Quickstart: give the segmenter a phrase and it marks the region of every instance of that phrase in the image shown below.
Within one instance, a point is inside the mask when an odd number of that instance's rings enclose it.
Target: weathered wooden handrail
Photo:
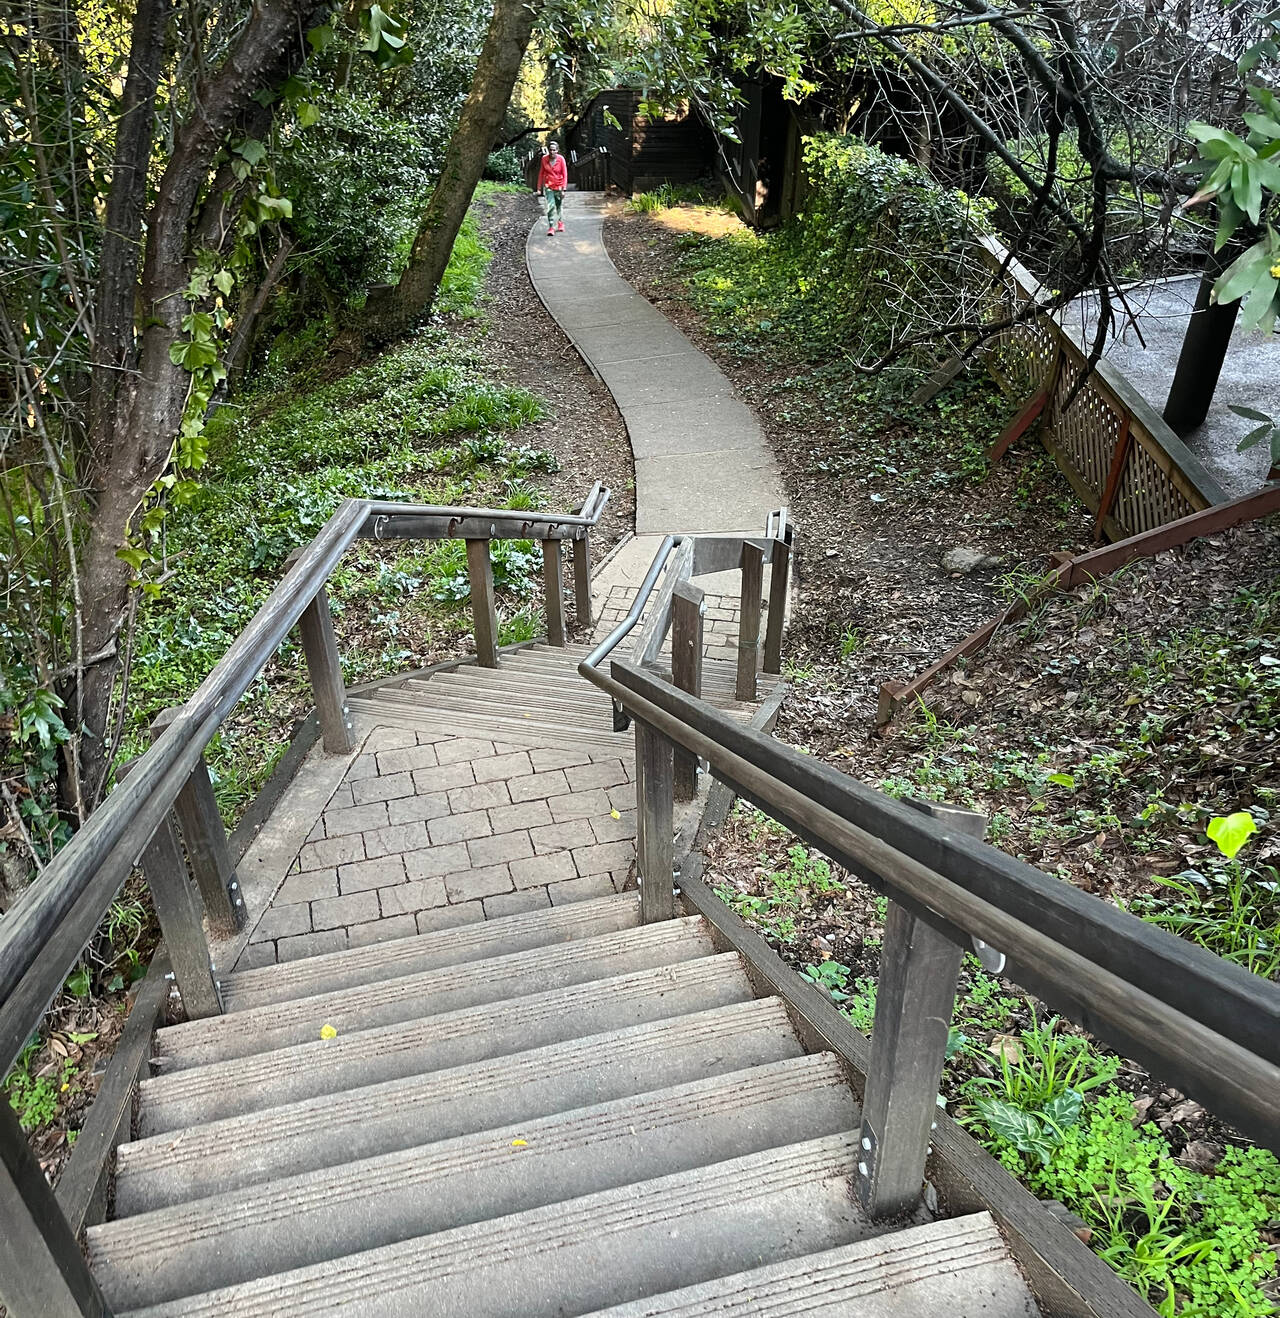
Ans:
[[[1179,1085],[1252,1138],[1280,1149],[1280,987],[936,821],[926,821],[905,805],[739,723],[648,671],[614,660],[609,677],[584,662],[578,669],[648,729],[708,761],[714,775],[941,933],[962,946],[974,935],[1009,955],[1011,978],[1165,1080]]]
[[[300,554],[243,631],[125,779],[46,868],[0,923],[0,1074],[8,1070],[99,925],[102,916],[188,784],[215,732],[292,630],[316,604],[342,555],[357,538],[478,538],[485,546],[493,538],[585,539],[603,511],[610,493],[597,481],[577,515],[408,504],[362,499],[345,500]],[[324,734],[340,745],[341,710],[345,702],[340,675],[328,683],[332,716]],[[325,637],[315,638],[324,651]]]

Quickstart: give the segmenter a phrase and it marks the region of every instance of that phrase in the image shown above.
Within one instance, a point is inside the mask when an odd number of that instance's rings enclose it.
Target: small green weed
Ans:
[[[1033,1154],[1045,1163],[1067,1130],[1079,1120],[1085,1093],[1115,1080],[1120,1059],[1099,1054],[1085,1038],[1060,1032],[1057,1016],[1042,1026],[1034,1020],[1031,1028],[1021,1032],[1017,1041],[1006,1040],[999,1049],[1000,1075],[994,1079],[975,1075],[962,1087],[962,1098],[972,1105],[972,1112],[961,1119],[967,1124],[978,1125],[1024,1154]]]
[[[1190,869],[1172,877],[1152,876],[1162,887],[1179,895],[1174,900],[1143,896],[1132,903],[1133,910],[1148,921],[1181,936],[1267,979],[1280,979],[1280,874],[1273,866],[1253,867],[1234,862],[1208,865],[1205,872]]]
[[[808,965],[800,972],[803,979],[827,992],[834,1002],[839,1003],[847,1001],[850,995],[847,991],[850,973],[849,967],[832,959],[815,964]]]
[[[540,616],[532,610],[525,608],[499,621],[498,640],[500,645],[508,645],[530,641],[545,633],[545,627]]]
[[[31,1068],[42,1047],[42,1041],[37,1038],[26,1046],[4,1083],[6,1094],[23,1130],[30,1133],[49,1125],[57,1118],[60,1095],[71,1088],[78,1070],[77,1061],[66,1057],[52,1075],[35,1075]],[[87,1041],[95,1035],[71,1036]]]
[[[845,661],[861,651],[865,643],[865,639],[862,632],[857,629],[846,629],[840,639],[840,655],[841,661]]]

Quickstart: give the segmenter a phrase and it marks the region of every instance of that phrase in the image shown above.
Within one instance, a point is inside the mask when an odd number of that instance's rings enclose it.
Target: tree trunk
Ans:
[[[494,142],[498,137],[535,22],[534,8],[524,0],[497,0],[470,90],[448,148],[439,180],[422,217],[407,266],[396,286],[371,292],[366,307],[366,329],[380,337],[389,337],[404,331],[415,319],[429,311],[441,281],[457,235]]]
[[[294,239],[282,233],[279,246],[262,278],[255,288],[247,291],[235,318],[234,328],[224,361],[227,371],[227,378],[223,385],[215,394],[215,400],[222,401],[238,392],[248,365],[259,318],[271,293],[283,275],[287,260],[294,247]]]
[[[216,157],[228,137],[258,111],[255,94],[278,85],[300,65],[305,55],[305,33],[328,8],[317,0],[281,0],[256,6],[230,55],[196,90],[193,113],[180,129],[146,217],[145,250],[141,241],[141,213],[153,146],[150,126],[153,114],[145,91],[155,89],[148,47],[135,44],[167,15],[168,0],[144,0],[133,33],[130,80],[137,76],[142,90],[119,127],[116,161],[107,209],[108,220],[95,347],[95,373],[87,483],[91,512],[81,565],[82,653],[110,655],[80,673],[70,703],[78,718],[83,799],[90,810],[105,793],[113,756],[112,699],[121,660],[119,641],[129,605],[131,570],[117,556],[140,504],[167,464],[190,389],[190,374],[170,360],[169,347],[181,338],[187,304],[182,295],[190,277],[194,226]]]

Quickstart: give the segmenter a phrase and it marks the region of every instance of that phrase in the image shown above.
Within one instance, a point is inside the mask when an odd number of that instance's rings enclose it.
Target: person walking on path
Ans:
[[[556,232],[565,232],[562,217],[563,199],[567,184],[567,162],[559,152],[558,142],[552,141],[548,145],[548,153],[542,158],[538,178],[538,191],[546,201],[548,236]]]

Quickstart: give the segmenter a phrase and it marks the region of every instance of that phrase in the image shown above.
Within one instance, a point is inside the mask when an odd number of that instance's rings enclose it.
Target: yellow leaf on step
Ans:
[[[616,809],[611,809],[610,813],[611,817],[615,820],[620,820],[620,812]]]
[[[327,1040],[336,1037],[338,1032],[331,1024],[327,1023],[322,1026],[320,1033],[320,1038]]]
[[[523,1139],[516,1139],[511,1142],[512,1148],[527,1147],[527,1142]]]

